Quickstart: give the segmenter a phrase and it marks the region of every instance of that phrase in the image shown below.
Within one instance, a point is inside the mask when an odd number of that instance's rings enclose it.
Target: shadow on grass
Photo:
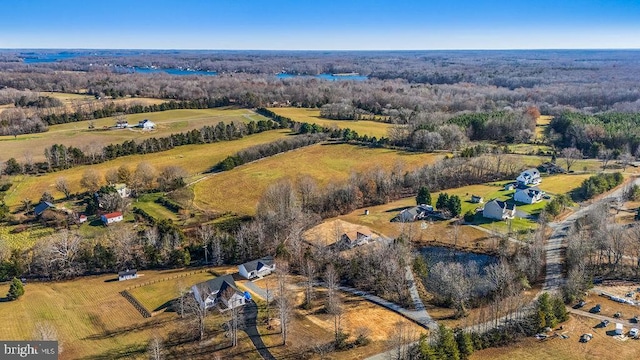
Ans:
[[[141,324],[137,324],[125,327],[118,328],[113,330],[106,330],[101,333],[96,334],[88,336],[81,340],[98,340],[110,338],[129,333],[137,332],[145,330],[159,327],[174,320],[168,319],[163,320],[157,319],[152,319],[152,320],[145,322]]]
[[[89,356],[82,358],[88,360],[97,360],[124,359],[128,359],[141,356],[147,352],[147,344],[134,344],[136,345],[127,346],[122,348],[114,349],[109,350],[101,354],[97,355]]]
[[[406,206],[402,207],[399,207],[387,210],[385,212],[389,213],[392,212],[399,212],[406,209],[412,208],[414,206]]]
[[[153,312],[159,311],[164,309],[165,311],[170,312],[175,312],[172,305],[176,299],[171,299],[153,310]]]
[[[111,278],[113,279],[108,279],[103,282],[107,283],[114,282],[118,282],[119,279],[117,278]]]

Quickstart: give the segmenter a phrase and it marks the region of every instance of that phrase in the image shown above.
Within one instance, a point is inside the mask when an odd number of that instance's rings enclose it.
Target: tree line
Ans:
[[[34,174],[67,169],[75,166],[102,163],[119,157],[137,154],[147,154],[169,150],[179,146],[198,144],[205,144],[239,139],[245,136],[275,129],[281,128],[281,125],[268,119],[266,120],[252,121],[246,124],[237,122],[226,123],[220,122],[215,126],[207,126],[187,132],[174,134],[159,138],[152,137],[140,141],[130,140],[126,141],[121,144],[110,144],[95,152],[85,152],[76,147],[59,144],[55,144],[44,150],[47,161],[21,164],[14,158],[8,159],[3,172],[8,175],[23,174]]]

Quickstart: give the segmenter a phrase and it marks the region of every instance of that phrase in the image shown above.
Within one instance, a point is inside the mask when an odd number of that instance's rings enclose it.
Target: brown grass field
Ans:
[[[138,97],[127,97],[114,99],[108,98],[97,99],[91,95],[79,93],[44,92],[39,92],[39,96],[46,96],[58,99],[64,104],[62,106],[47,108],[44,112],[56,113],[60,114],[66,112],[73,112],[80,111],[87,112],[102,108],[108,104],[113,103],[117,105],[125,104],[130,105],[148,105],[159,104],[169,101],[162,99]],[[29,115],[35,113],[34,109],[22,108]],[[14,104],[0,105],[0,109],[5,108],[13,108]]]
[[[238,140],[207,144],[182,146],[167,151],[142,155],[135,155],[123,157],[99,164],[88,166],[81,166],[40,176],[17,176],[12,179],[14,184],[7,194],[5,200],[8,206],[17,206],[23,199],[28,198],[37,201],[44,191],[49,191],[58,199],[62,198],[62,194],[55,190],[55,182],[57,178],[62,177],[66,178],[73,193],[81,191],[80,180],[85,170],[91,168],[104,175],[108,169],[117,168],[122,165],[126,165],[134,169],[138,163],[146,162],[155,167],[158,171],[165,166],[174,165],[182,166],[192,176],[206,171],[224,158],[250,146],[271,142],[284,137],[288,134],[290,130],[273,130],[245,137]]]
[[[507,347],[488,349],[476,352],[471,356],[471,360],[499,360],[503,359],[536,360],[549,360],[553,359],[560,360],[591,359],[635,359],[640,352],[640,340],[634,340],[630,339],[625,341],[618,340],[605,333],[613,328],[611,324],[607,329],[594,328],[600,321],[584,317],[572,315],[564,325],[564,329],[557,332],[560,334],[565,332],[569,339],[555,338],[544,341],[539,341],[532,337],[524,339]],[[594,336],[592,340],[586,343],[579,343],[579,337],[585,333],[590,333]]]
[[[388,137],[388,130],[393,126],[390,124],[375,121],[361,120],[356,121],[352,120],[335,120],[320,118],[320,109],[298,108],[268,108],[272,111],[279,115],[287,117],[300,122],[314,123],[326,127],[349,128],[362,135],[374,136],[378,138],[384,137]]]
[[[544,135],[544,131],[545,131],[547,126],[549,125],[553,118],[553,116],[545,115],[541,115],[536,121],[536,131],[535,129],[536,140],[543,140]]]
[[[140,278],[123,282],[113,281],[115,275],[94,276],[71,281],[48,283],[27,283],[25,296],[16,301],[0,303],[0,311],[3,315],[3,320],[0,324],[0,338],[6,340],[33,339],[36,323],[48,323],[54,327],[64,347],[60,359],[80,359],[145,358],[146,344],[152,336],[157,335],[168,341],[183,334],[191,328],[186,322],[178,320],[177,313],[164,312],[145,320],[119,292],[127,288],[155,280],[167,280],[130,290],[148,306],[171,300],[177,292],[178,284],[183,283],[189,286],[212,276],[205,273],[184,276],[194,270],[167,270],[163,271],[142,271]],[[345,307],[342,323],[344,330],[354,337],[359,327],[368,327],[372,343],[368,346],[332,354],[331,359],[347,359],[362,358],[385,350],[387,338],[391,336],[397,322],[402,322],[418,335],[423,329],[392,312],[351,295],[341,294]],[[264,340],[276,358],[291,358],[314,345],[330,342],[333,337],[333,321],[330,315],[324,314],[322,310],[323,292],[319,289],[316,293],[316,306],[310,310],[296,309],[292,318],[290,344],[282,347],[277,325],[270,331],[262,322],[259,328]],[[208,317],[207,339],[203,343],[194,342],[172,348],[174,356],[180,354],[190,359],[211,359],[213,348],[219,347],[228,342],[221,328],[224,317],[213,310]],[[239,347],[220,350],[215,353],[222,358],[239,359],[256,359],[260,358],[244,332],[239,333]],[[294,294],[298,306],[302,301],[302,289],[294,286]],[[235,267],[215,268],[218,273],[234,272]],[[0,285],[0,292],[5,293],[9,285]],[[261,314],[264,314],[264,305],[260,300]],[[292,283],[298,282],[301,278],[291,278]]]
[[[54,144],[60,144],[77,147],[83,150],[98,150],[111,143],[121,143],[128,140],[140,140],[152,137],[159,137],[200,128],[206,125],[215,125],[220,122],[247,122],[251,120],[260,120],[266,118],[249,110],[243,109],[181,109],[150,113],[133,114],[126,116],[130,125],[134,125],[144,119],[150,119],[157,125],[157,129],[151,131],[132,128],[128,129],[118,129],[102,130],[103,126],[110,127],[115,125],[115,119],[111,117],[93,120],[96,129],[88,130],[89,121],[76,122],[51,126],[47,132],[34,134],[19,135],[16,139],[12,136],[0,136],[0,160],[5,161],[12,157],[23,163],[26,153],[30,154],[34,161],[45,161],[44,150]]]
[[[444,154],[411,153],[387,149],[377,149],[344,144],[318,144],[267,158],[238,167],[232,170],[213,175],[195,185],[195,202],[199,207],[223,211],[231,211],[237,213],[254,214],[256,206],[265,189],[271,184],[283,178],[295,179],[304,175],[308,175],[315,179],[320,186],[325,185],[333,181],[342,181],[347,180],[351,173],[379,167],[390,169],[399,162],[404,164],[406,170],[433,163],[444,156]],[[231,203],[228,199],[235,199]]]
[[[350,223],[339,219],[335,219],[330,221],[326,221],[306,231],[303,235],[304,240],[316,246],[328,246],[334,244],[344,232],[363,230],[370,230],[368,227]]]

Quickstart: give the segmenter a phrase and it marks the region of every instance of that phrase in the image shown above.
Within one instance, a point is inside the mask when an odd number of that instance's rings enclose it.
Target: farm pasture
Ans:
[[[257,204],[265,189],[271,184],[283,178],[294,179],[307,175],[316,180],[321,187],[331,182],[339,182],[347,180],[351,174],[379,167],[389,169],[401,162],[406,170],[433,163],[444,156],[444,154],[411,153],[388,149],[362,147],[346,144],[318,144],[267,158],[213,175],[195,185],[195,203],[202,208],[254,215]],[[231,203],[228,199],[235,199]]]
[[[181,109],[157,112],[125,115],[130,125],[135,125],[143,119],[149,119],[157,125],[156,129],[150,131],[136,128],[120,129],[105,129],[103,128],[115,126],[116,120],[112,117],[49,126],[48,132],[41,133],[20,135],[16,137],[10,136],[0,136],[0,161],[5,161],[12,157],[23,163],[27,153],[29,154],[34,162],[45,161],[44,150],[55,144],[60,144],[77,147],[84,151],[99,151],[102,147],[114,143],[121,143],[128,140],[142,140],[147,138],[168,136],[173,133],[184,132],[200,128],[207,125],[214,126],[219,123],[258,121],[267,118],[245,109]],[[89,122],[93,123],[96,128],[92,130],[88,129]]]
[[[360,135],[374,136],[378,138],[385,137],[389,137],[388,132],[392,125],[387,123],[367,120],[333,120],[320,117],[320,109],[298,108],[270,108],[268,109],[279,115],[284,116],[296,121],[309,123],[327,127],[348,128],[355,131]]]
[[[62,199],[62,194],[54,189],[56,178],[63,177],[68,181],[72,192],[81,192],[80,180],[84,172],[89,168],[94,169],[103,175],[110,169],[116,169],[122,165],[129,166],[133,171],[140,162],[146,162],[155,167],[158,172],[161,168],[171,165],[181,166],[193,176],[206,171],[224,158],[250,146],[267,143],[283,138],[290,133],[289,130],[273,130],[252,135],[237,140],[206,144],[181,146],[167,151],[141,155],[133,155],[119,158],[103,163],[92,165],[80,166],[69,169],[37,176],[28,176],[22,175],[13,177],[12,181],[14,184],[6,195],[5,200],[8,206],[13,207],[19,205],[22,200],[28,198],[34,201],[38,200],[44,191],[50,191],[55,198]]]

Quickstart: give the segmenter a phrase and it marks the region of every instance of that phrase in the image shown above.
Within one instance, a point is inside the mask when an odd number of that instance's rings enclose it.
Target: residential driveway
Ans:
[[[275,358],[270,352],[264,343],[258,331],[257,326],[257,319],[258,309],[256,303],[250,300],[246,302],[243,310],[245,322],[245,326],[244,330],[247,334],[255,347],[263,359],[268,360],[275,360]]]
[[[267,291],[251,281],[247,281],[247,282],[243,284],[243,285],[256,294],[262,298],[266,300],[271,301],[273,300],[273,291],[269,291],[267,294]]]
[[[639,328],[640,324],[631,322],[626,319],[624,319],[609,317],[603,315],[591,313],[587,311],[580,310],[571,308],[572,307],[567,307],[567,311],[573,314],[590,318],[600,321],[604,320],[608,320],[610,322],[609,329],[615,329],[615,325],[611,324],[619,323],[623,324],[626,328]]]

